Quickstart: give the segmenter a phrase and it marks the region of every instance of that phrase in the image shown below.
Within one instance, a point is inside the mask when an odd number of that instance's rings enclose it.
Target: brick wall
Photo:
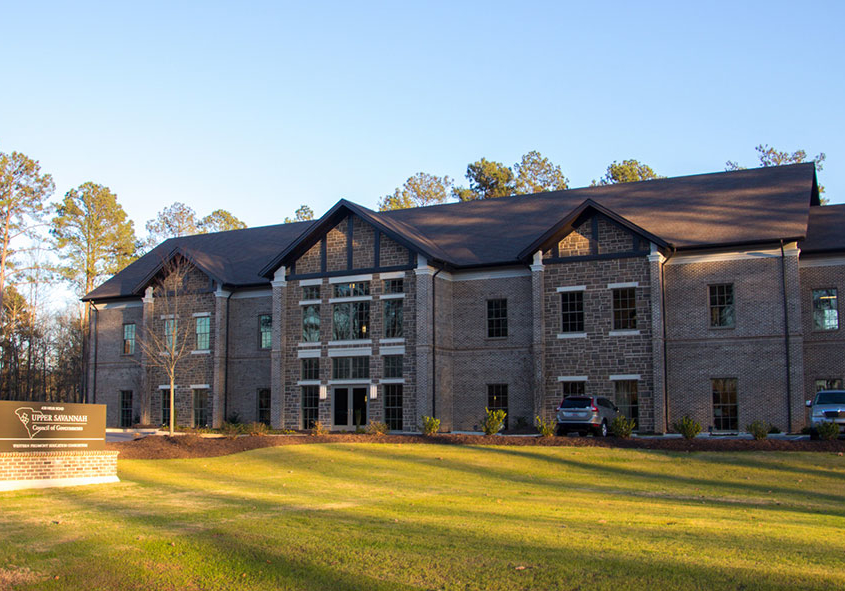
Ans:
[[[61,452],[0,453],[0,490],[12,490],[22,488],[92,483],[96,482],[117,481],[117,451],[70,451]],[[73,479],[73,481],[62,482],[58,479]],[[54,480],[55,482],[42,482],[46,480]]]
[[[259,349],[259,315],[272,314],[272,295],[267,293],[258,297],[232,297],[229,302],[229,331],[230,335],[228,369],[229,374],[226,401],[226,414],[238,413],[242,422],[258,421],[258,389],[271,389],[271,370],[270,359],[271,349]]]

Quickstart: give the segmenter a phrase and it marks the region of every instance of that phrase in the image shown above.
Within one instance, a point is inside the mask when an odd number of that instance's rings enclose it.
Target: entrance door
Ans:
[[[333,426],[336,428],[350,430],[358,426],[362,427],[367,425],[367,387],[335,387],[334,393]]]

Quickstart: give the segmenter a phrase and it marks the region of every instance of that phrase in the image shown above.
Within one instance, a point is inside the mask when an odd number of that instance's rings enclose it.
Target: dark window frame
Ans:
[[[370,379],[369,356],[350,356],[348,357],[332,357],[332,380],[349,380]]]
[[[303,300],[321,300],[321,285],[307,285],[305,286],[301,286],[302,291],[301,292],[302,297],[300,298]]]
[[[385,422],[390,430],[397,431],[402,431],[404,426],[403,418],[404,398],[404,388],[403,384],[383,384],[383,389]]]
[[[272,314],[258,314],[258,346],[259,350],[268,350],[272,349],[272,334],[273,330],[272,321]],[[269,320],[267,324],[265,324],[265,319]]]
[[[383,366],[382,377],[386,379],[394,379],[403,378],[404,355],[383,355]],[[396,371],[398,367],[398,372]]]
[[[300,391],[301,399],[300,404],[303,429],[309,429],[313,428],[315,422],[319,420],[319,394],[320,386],[314,385],[300,386]]]
[[[815,288],[811,290],[812,321],[813,325],[813,331],[824,332],[835,331],[839,329],[838,314],[838,289],[833,286],[828,288]],[[826,308],[820,307],[821,302],[833,299],[833,306]],[[832,292],[832,295],[820,295],[817,299],[816,294],[821,294],[824,292]]]
[[[586,396],[586,380],[574,380],[572,381],[566,381],[562,382],[562,389],[563,399],[572,396]]]
[[[504,429],[508,430],[510,414],[508,406],[509,400],[508,383],[487,383],[487,408],[491,411],[500,410],[504,410],[506,414],[504,424]]]
[[[319,362],[321,358],[315,357],[309,358],[301,358],[301,380],[319,380],[320,376],[319,372],[320,366]]]
[[[639,387],[638,380],[614,380],[614,404],[619,408],[619,412],[627,418],[636,421],[636,430],[640,427],[639,415]]]
[[[724,377],[722,378],[711,378],[711,385],[713,412],[713,429],[717,431],[738,431],[739,425],[738,400],[738,378]]]
[[[487,338],[496,339],[508,337],[508,302],[507,298],[491,298],[487,300]]]
[[[712,329],[733,329],[736,325],[736,303],[735,288],[733,283],[720,283],[708,285],[709,327]]]
[[[581,333],[585,331],[584,294],[583,290],[561,292],[561,333]]]
[[[201,351],[208,351],[211,347],[211,320],[210,316],[199,316],[195,318],[195,328],[196,350]],[[204,330],[200,331],[201,325]]]
[[[321,326],[321,313],[320,304],[310,304],[302,306],[302,338],[303,342],[320,342]]]
[[[637,306],[636,287],[623,287],[612,289],[612,300],[613,330],[637,330]]]
[[[205,388],[194,388],[192,391],[192,418],[194,427],[206,427],[210,426],[209,400],[210,402],[209,390]],[[198,406],[197,401],[199,392],[200,396],[200,400],[204,400],[204,404]]]
[[[383,316],[383,338],[404,338],[404,299],[399,298],[382,300]]]
[[[125,323],[123,326],[123,351],[122,355],[134,355],[135,351],[136,329],[136,323]],[[127,329],[131,326],[131,336],[127,336]]]
[[[370,338],[370,300],[364,301],[342,302],[332,303],[332,340],[338,341],[351,340],[366,340]],[[339,322],[345,318],[346,322]]]
[[[271,422],[272,393],[270,388],[259,388],[257,391],[257,421],[265,424],[269,426]],[[262,403],[266,401],[266,405]]]

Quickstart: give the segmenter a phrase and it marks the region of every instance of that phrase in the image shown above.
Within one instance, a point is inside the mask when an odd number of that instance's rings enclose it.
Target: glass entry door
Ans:
[[[358,426],[362,427],[367,425],[367,387],[335,387],[333,392],[333,425],[336,429],[347,430],[351,430]]]

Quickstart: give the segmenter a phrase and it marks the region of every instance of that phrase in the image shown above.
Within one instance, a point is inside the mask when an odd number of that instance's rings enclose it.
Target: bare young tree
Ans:
[[[146,315],[142,333],[137,341],[144,358],[145,369],[157,368],[163,371],[169,381],[169,435],[173,435],[176,423],[175,402],[175,390],[178,371],[185,360],[190,357],[192,348],[190,341],[192,334],[191,318],[187,311],[187,280],[194,266],[182,256],[177,255],[164,262],[160,271],[147,290],[147,297],[152,296],[152,313]]]

